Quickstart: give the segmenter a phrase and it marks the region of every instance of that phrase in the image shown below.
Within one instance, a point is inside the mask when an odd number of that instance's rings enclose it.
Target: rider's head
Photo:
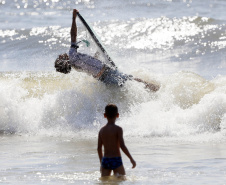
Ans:
[[[65,53],[66,54],[59,55],[55,62],[55,65],[56,71],[67,74],[68,73],[71,71],[71,67],[68,55]]]

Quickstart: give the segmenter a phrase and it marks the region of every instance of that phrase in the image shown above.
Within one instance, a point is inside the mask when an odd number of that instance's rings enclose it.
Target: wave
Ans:
[[[208,40],[209,42],[204,46],[215,47],[219,49],[225,48],[223,43],[225,40],[224,32],[225,26],[224,24],[217,24],[220,22],[211,18],[194,16],[194,17],[173,18],[163,17],[153,19],[145,18],[141,18],[124,21],[97,22],[93,24],[94,29],[101,38],[105,45],[116,47],[119,49],[129,49],[133,48],[138,49],[147,49],[151,51],[154,49],[161,49],[165,50],[190,43],[204,45],[204,41]],[[37,47],[39,42],[42,45],[48,45],[52,48],[56,44],[62,47],[66,47],[70,46],[69,39],[70,41],[70,27],[52,26],[46,27],[35,27],[31,29],[14,29],[0,30],[0,38],[3,38],[2,44],[10,41],[15,42],[19,40],[30,42],[30,40],[34,40],[38,43],[33,47]],[[80,27],[79,39],[86,37],[86,33],[82,27]],[[216,44],[218,40],[219,44]],[[117,42],[113,41],[117,40]]]
[[[104,107],[109,103],[114,103],[118,105],[120,113],[120,118],[117,123],[126,130],[125,136],[134,138],[173,137],[179,138],[187,137],[191,138],[198,135],[205,134],[220,134],[225,137],[226,119],[226,106],[225,77],[219,77],[209,82],[196,74],[187,72],[181,72],[165,76],[155,76],[146,71],[134,71],[133,75],[142,78],[147,81],[155,80],[155,83],[161,84],[161,89],[156,93],[152,93],[146,90],[143,85],[132,81],[127,82],[124,87],[120,88],[108,87],[83,73],[73,72],[68,75],[65,75],[52,72],[25,72],[1,73],[0,78],[0,129],[2,133],[31,134],[56,136],[65,135],[73,137],[80,137],[91,138],[96,137],[97,132],[106,122],[103,116]]]
[[[118,20],[106,22],[100,21],[93,24],[93,28],[110,53],[116,65],[121,65],[128,72],[134,70],[127,67],[133,64],[134,68],[139,67],[148,68],[154,72],[159,74],[164,73],[174,73],[180,70],[188,70],[199,74],[208,78],[214,77],[220,74],[225,76],[225,67],[224,54],[226,46],[225,25],[218,20],[204,17],[192,16],[194,17],[172,18],[163,17],[150,19],[148,18],[141,18],[133,19],[128,21]],[[2,71],[33,70],[38,71],[49,70],[53,70],[53,63],[58,54],[68,52],[70,45],[70,27],[48,26],[46,27],[35,27],[31,29],[14,29],[0,30],[1,68]],[[89,40],[88,34],[84,30],[80,24],[78,40],[84,39]],[[85,53],[92,54],[90,49],[84,45],[80,45],[79,51]]]

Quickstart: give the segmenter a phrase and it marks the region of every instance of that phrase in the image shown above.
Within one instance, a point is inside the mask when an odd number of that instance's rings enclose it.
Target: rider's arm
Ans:
[[[72,25],[71,28],[71,42],[76,42],[77,34],[77,30],[76,19],[75,21],[77,14],[78,11],[75,9],[73,11]]]

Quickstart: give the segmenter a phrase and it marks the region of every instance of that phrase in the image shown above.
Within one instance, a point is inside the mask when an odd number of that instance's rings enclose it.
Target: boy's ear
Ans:
[[[107,118],[106,113],[104,113],[104,118]]]
[[[119,117],[119,113],[118,112],[116,117],[118,118]]]

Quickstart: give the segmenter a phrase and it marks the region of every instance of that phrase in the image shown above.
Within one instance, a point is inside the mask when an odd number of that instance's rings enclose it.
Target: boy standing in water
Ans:
[[[122,128],[116,125],[115,124],[116,118],[120,117],[119,116],[118,109],[116,105],[112,104],[108,104],[105,108],[105,110],[104,117],[107,118],[108,122],[99,132],[98,139],[98,148],[97,148],[100,161],[101,165],[101,176],[110,176],[112,169],[114,173],[114,174],[125,175],[125,170],[121,158],[120,147],[122,150],[127,156],[130,160],[132,164],[132,168],[135,168],[136,164],[136,163],[130,154],[124,142],[123,136],[123,132]],[[104,147],[104,157],[103,155],[102,148],[102,144]]]

